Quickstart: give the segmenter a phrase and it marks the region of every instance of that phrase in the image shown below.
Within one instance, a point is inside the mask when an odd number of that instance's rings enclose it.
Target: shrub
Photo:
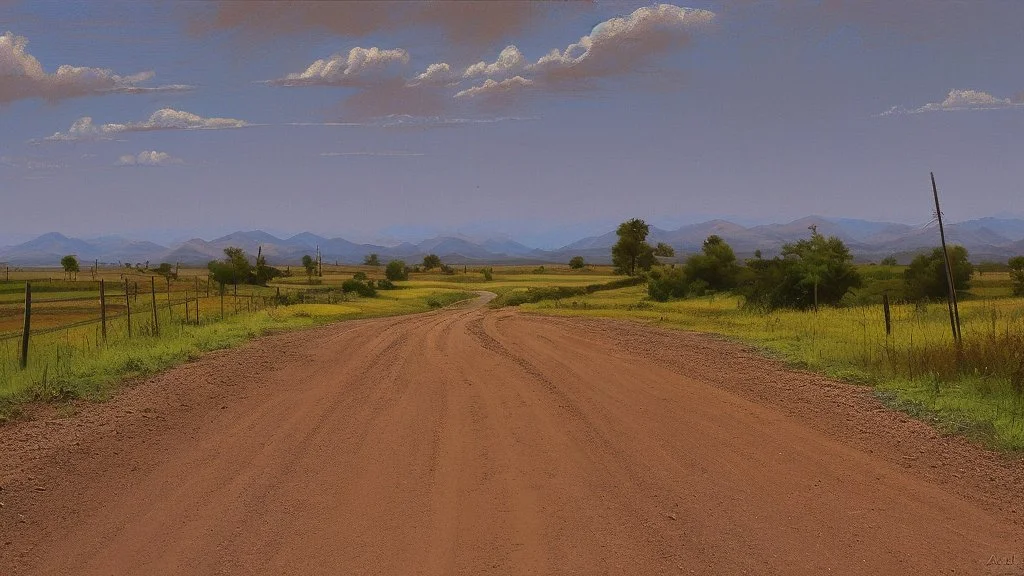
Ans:
[[[685,296],[688,288],[686,276],[681,268],[671,268],[657,267],[651,270],[648,282],[648,294],[651,299],[662,302],[667,301],[672,298],[681,298]]]
[[[385,275],[387,279],[393,282],[407,280],[409,274],[409,270],[404,261],[400,260],[392,260],[387,265],[385,271]]]
[[[485,281],[491,281],[493,278],[493,273],[492,268],[485,268],[481,270]]]
[[[568,264],[569,264],[570,269],[582,269],[586,266],[586,262],[582,256],[576,256],[571,258]]]
[[[342,292],[346,293],[350,293],[354,292],[363,297],[372,297],[376,295],[376,291],[372,283],[367,283],[354,279],[343,281],[342,288]]]
[[[376,284],[377,289],[384,290],[391,290],[396,288],[395,284],[391,280],[387,279],[382,279],[377,281],[377,286]]]
[[[356,272],[353,276],[354,281],[355,280],[361,281],[365,281],[369,278],[365,272],[359,271],[361,272]]]
[[[1010,271],[1013,289],[1013,294],[1016,296],[1024,296],[1024,256],[1018,256],[1009,259],[1008,264]]]
[[[938,247],[929,254],[923,254],[916,256],[904,273],[907,295],[913,299],[939,299],[947,297],[948,285],[942,248]],[[949,247],[948,251],[952,273],[954,286],[957,291],[965,291],[970,289],[970,280],[973,274],[973,267],[968,260],[968,251],[962,246],[955,245]]]

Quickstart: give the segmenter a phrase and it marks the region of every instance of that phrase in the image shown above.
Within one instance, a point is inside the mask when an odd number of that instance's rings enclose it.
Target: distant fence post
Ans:
[[[220,312],[221,320],[223,320],[225,312],[224,311],[224,302],[225,290],[223,285],[221,285],[220,294]]]
[[[151,277],[151,293],[153,309],[153,324],[154,336],[159,335],[158,314],[155,286],[155,277]]]
[[[138,295],[139,291],[138,282],[136,281],[133,283],[134,287],[134,300],[136,304],[138,301]]]
[[[125,283],[126,313],[127,315],[127,328],[128,334],[129,340],[132,336],[131,321],[131,297],[129,287],[129,283],[126,278]]]
[[[105,290],[105,283],[102,278],[100,281],[100,300],[101,322],[101,330],[103,341],[106,341],[107,337],[106,307]]]
[[[198,291],[198,284],[197,282],[196,303],[196,325],[199,326],[200,324],[200,294]]]
[[[20,366],[23,370],[27,368],[31,323],[31,283],[26,281],[25,292],[25,305],[24,320]]]
[[[883,294],[883,305],[885,322],[886,332],[887,336],[891,335],[891,325],[890,304],[888,294]]]

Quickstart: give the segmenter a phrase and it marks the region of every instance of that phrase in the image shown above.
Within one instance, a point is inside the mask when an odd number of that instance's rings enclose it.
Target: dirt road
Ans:
[[[785,369],[739,346],[704,336],[652,329],[637,324],[549,318],[483,308],[477,304],[415,316],[354,322],[265,338],[237,350],[213,355],[132,387],[107,404],[83,405],[73,418],[46,417],[0,428],[0,574],[245,574],[430,574],[1024,574],[1023,467],[881,407],[868,390]]]

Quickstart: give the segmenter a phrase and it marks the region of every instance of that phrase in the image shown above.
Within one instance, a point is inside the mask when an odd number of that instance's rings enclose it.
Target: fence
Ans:
[[[199,325],[222,320],[240,312],[254,312],[276,304],[280,299],[280,289],[250,286],[226,286],[222,292],[219,286],[199,277],[177,280],[160,277],[123,274],[109,279],[76,281],[40,280],[0,284],[0,363],[7,363],[16,355],[18,368],[24,370],[36,354],[37,343],[62,333],[68,341],[74,339],[79,346],[100,345],[109,341],[159,335],[169,326]]]

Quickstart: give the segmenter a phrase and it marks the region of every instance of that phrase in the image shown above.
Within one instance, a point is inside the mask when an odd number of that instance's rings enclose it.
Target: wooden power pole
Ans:
[[[934,173],[930,173],[936,212],[940,233],[948,289],[947,296],[947,302],[950,318],[952,335],[955,341],[959,343],[961,339],[961,334],[957,300],[951,262],[947,248],[944,232],[944,229]]]

